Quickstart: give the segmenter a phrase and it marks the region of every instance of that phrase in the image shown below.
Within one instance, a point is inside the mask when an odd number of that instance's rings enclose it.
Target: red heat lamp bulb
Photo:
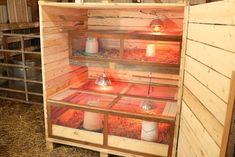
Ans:
[[[162,20],[160,19],[156,19],[152,20],[152,22],[150,24],[150,28],[152,32],[162,32],[163,30],[164,25]]]

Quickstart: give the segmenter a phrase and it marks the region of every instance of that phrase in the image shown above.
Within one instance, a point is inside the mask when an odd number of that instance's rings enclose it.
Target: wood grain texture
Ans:
[[[212,69],[220,73],[229,78],[231,78],[232,71],[234,71],[235,69],[235,54],[224,50],[207,45],[197,42],[190,40],[188,40],[187,43],[187,55],[206,65]]]
[[[223,127],[219,121],[209,112],[207,108],[206,109],[197,98],[185,87],[184,86],[183,98],[184,102],[188,105],[187,106],[192,112],[195,116],[205,128],[207,131],[212,137],[218,146],[220,146],[222,141]]]
[[[233,44],[233,41],[235,41],[235,28],[234,26],[224,25],[212,25],[202,24],[190,23],[189,25],[189,29],[188,38],[193,40],[198,41],[203,43],[208,44],[212,46],[217,47],[221,49],[230,51],[234,53],[235,53],[235,44]]]
[[[192,75],[198,80],[205,86],[212,91],[219,97],[222,99],[224,100],[222,101],[228,102],[229,90],[230,83],[230,79],[224,76],[207,66],[202,64],[196,60],[191,58],[187,56],[186,59],[185,70]]]
[[[235,25],[235,12],[234,7],[235,9],[235,4],[224,1],[218,1],[220,2],[209,3],[192,7],[191,7],[190,11],[190,15],[189,22],[200,23],[219,24]],[[221,7],[223,7],[223,11],[221,11]]]
[[[224,125],[226,112],[227,106],[227,104],[223,101],[211,91],[197,80],[190,74],[186,72],[185,75],[184,83],[187,88],[199,99],[202,103],[217,119],[223,125]]]
[[[210,134],[204,129],[203,125],[202,125],[191,111],[183,101],[182,106],[182,111],[181,113],[182,117],[181,121],[182,121],[181,125],[181,129],[185,130],[184,134],[188,136],[189,142],[190,143],[188,147],[192,149],[198,157],[199,156],[212,157],[217,157],[219,156],[220,148],[216,145],[215,141],[211,138]]]
[[[178,147],[178,156],[202,156],[215,157],[217,156],[224,157],[227,146],[226,135],[230,129],[228,126],[229,122],[228,117],[232,110],[229,104],[231,98],[229,98],[230,92],[231,75],[235,67],[235,48],[232,42],[235,38],[235,31],[234,20],[235,16],[234,7],[234,3],[222,1],[221,2],[217,2],[193,6],[190,6],[189,17],[189,24],[186,54],[184,72],[185,70],[183,100],[182,105],[183,105],[181,117],[180,129]],[[224,10],[220,10],[222,6]]]

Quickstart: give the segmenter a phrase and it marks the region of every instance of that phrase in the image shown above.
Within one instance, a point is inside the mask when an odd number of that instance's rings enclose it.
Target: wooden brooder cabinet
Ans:
[[[77,146],[112,154],[143,156],[171,156],[173,147],[174,133],[178,109],[177,99],[180,64],[180,53],[182,37],[182,25],[184,10],[184,4],[87,4],[63,3],[40,2],[40,18],[43,72],[44,93],[46,128],[46,135],[48,144],[59,143]],[[112,81],[110,86],[98,86],[96,81],[101,75],[105,75]],[[151,22],[161,19],[161,26],[153,32]]]

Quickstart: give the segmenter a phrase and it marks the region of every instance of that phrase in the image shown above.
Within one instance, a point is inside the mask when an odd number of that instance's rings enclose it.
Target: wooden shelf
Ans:
[[[27,23],[29,22],[26,22],[22,23],[18,23],[4,24],[0,24],[0,30],[2,31],[13,30],[20,29],[35,28],[39,27],[39,22],[33,22]]]
[[[117,59],[105,58],[101,58],[86,56],[71,56],[70,59],[70,63],[77,65],[75,64],[90,66],[91,66],[92,68],[93,64],[98,67],[103,67],[107,64],[109,67],[111,64],[115,67],[119,66],[123,66],[128,65],[133,66],[133,65],[140,70],[148,68],[148,71],[165,73],[174,74],[179,74],[179,64],[164,64],[149,62],[140,61],[130,60]],[[111,67],[110,68],[114,69],[116,68]],[[129,67],[127,68],[132,68],[130,67]]]
[[[91,31],[83,32],[75,32],[74,36],[75,35],[89,37],[106,38],[131,39],[149,40],[167,41],[181,42],[182,40],[182,34],[181,32],[163,33],[153,33],[149,32],[131,31],[104,31],[98,30],[100,31],[94,30],[89,30]]]
[[[174,113],[170,113],[170,115],[168,109],[173,108],[175,108],[176,104],[176,102],[167,101],[163,101],[167,103],[165,108],[162,114],[158,115],[147,114],[141,113],[137,113],[121,110],[112,109],[112,105],[115,100],[115,97],[113,100],[108,107],[101,107],[91,106],[83,104],[77,104],[63,101],[63,97],[64,98],[68,96],[77,92],[94,94],[110,96],[114,96],[118,97],[118,95],[112,94],[108,94],[96,92],[87,91],[74,89],[67,89],[59,93],[47,99],[47,102],[61,106],[67,106],[76,109],[85,110],[103,113],[106,114],[110,114],[120,116],[124,116],[126,117],[140,119],[145,120],[149,120],[158,122],[167,123],[173,124],[175,122],[175,118],[176,112]],[[124,97],[132,99],[141,99],[145,100],[146,98],[137,97],[133,96],[129,96],[119,95],[119,98]],[[151,99],[148,100],[156,101],[157,100]]]

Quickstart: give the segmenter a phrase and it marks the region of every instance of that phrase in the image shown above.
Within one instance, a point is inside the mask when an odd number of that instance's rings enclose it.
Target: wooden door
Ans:
[[[228,134],[226,130],[229,130],[231,122],[231,107],[230,86],[232,79],[232,73],[235,69],[235,9],[235,2],[221,1],[220,2],[216,2],[198,5],[189,7],[188,12],[185,33],[185,41],[183,47],[183,71],[181,77],[183,81],[182,86],[182,96],[179,134],[177,151],[178,157],[223,157],[226,153],[228,138]]]

